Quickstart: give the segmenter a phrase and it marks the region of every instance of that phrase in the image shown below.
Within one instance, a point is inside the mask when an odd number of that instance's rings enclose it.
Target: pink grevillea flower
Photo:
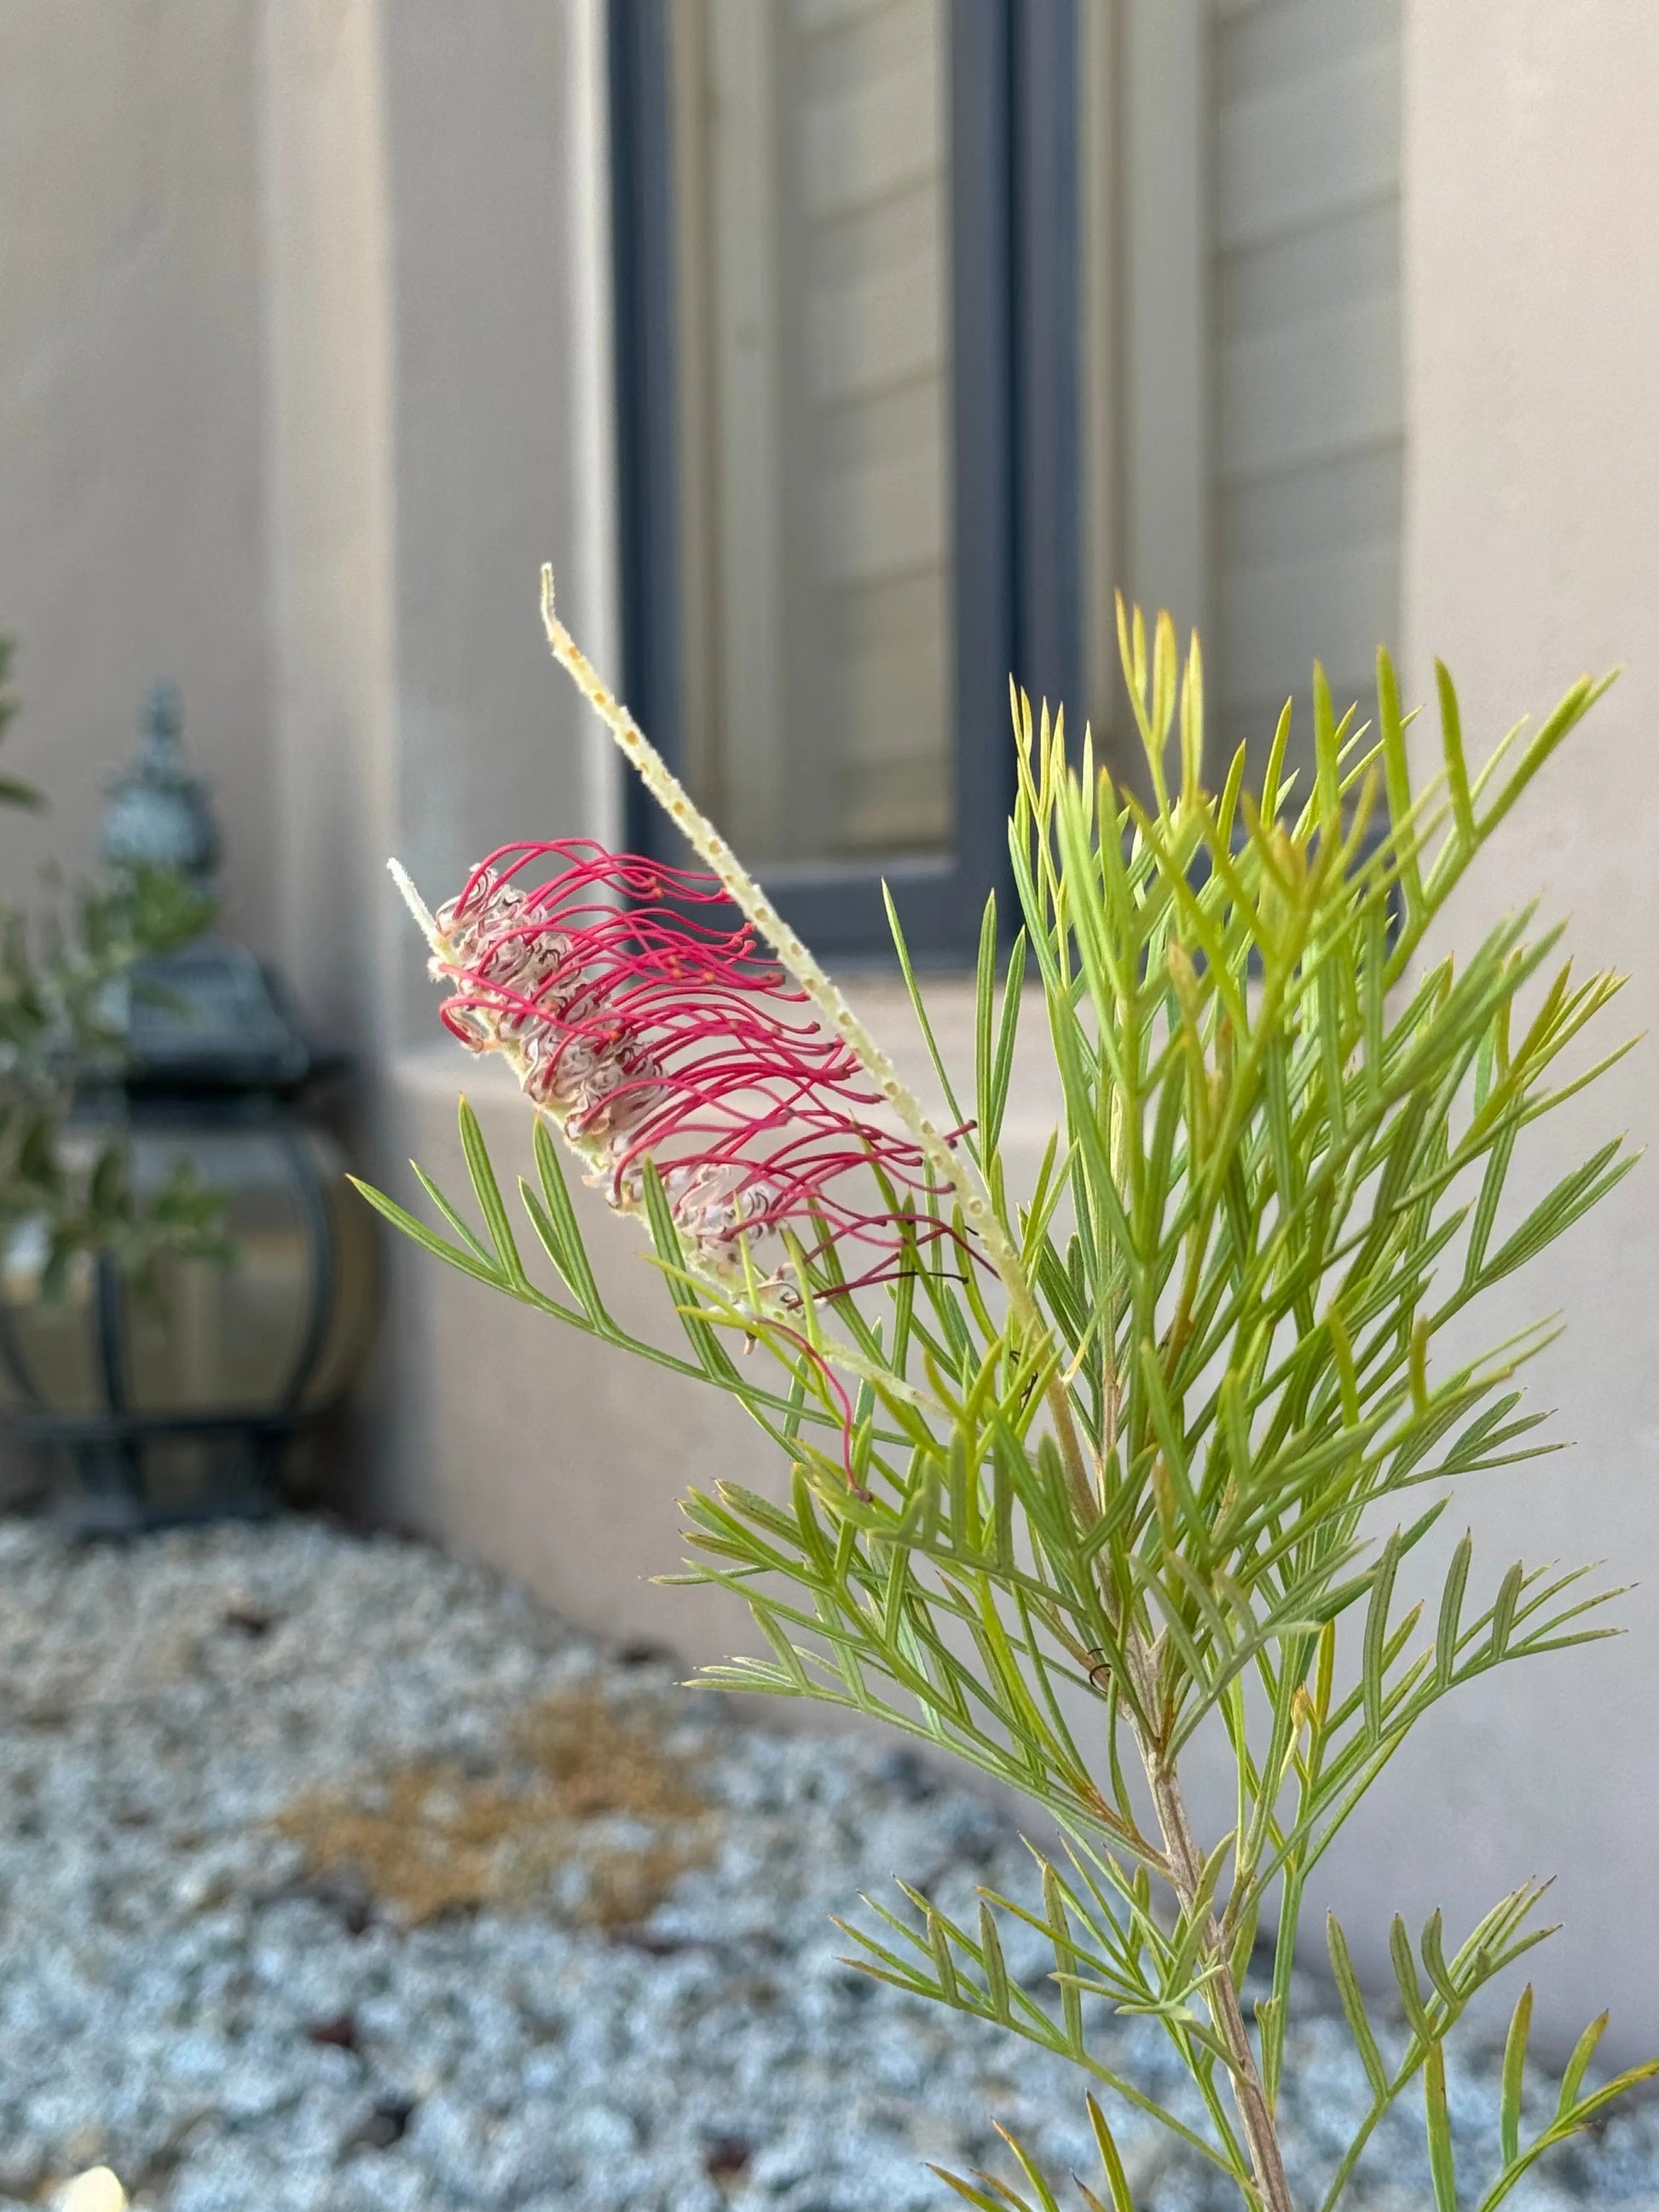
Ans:
[[[530,1097],[555,1121],[617,1210],[638,1210],[645,1162],[655,1166],[690,1263],[737,1291],[755,1273],[781,1304],[792,1300],[781,1232],[789,1227],[811,1255],[834,1243],[850,1290],[893,1277],[918,1243],[958,1237],[927,1206],[935,1188],[918,1145],[878,1118],[883,1097],[848,1043],[825,1029],[778,966],[761,953],[747,922],[734,927],[718,880],[577,839],[505,847],[481,863],[434,919],[441,942],[432,972],[453,986],[441,1017],[470,1049],[507,1052]]]

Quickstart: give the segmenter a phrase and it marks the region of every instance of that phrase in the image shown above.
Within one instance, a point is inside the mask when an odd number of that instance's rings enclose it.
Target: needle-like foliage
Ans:
[[[1545,1329],[1470,1355],[1465,1309],[1570,1228],[1632,1164],[1615,1139],[1518,1217],[1505,1185],[1524,1133],[1600,1071],[1568,1050],[1618,988],[1611,975],[1577,981],[1529,908],[1497,924],[1462,962],[1437,952],[1431,930],[1470,863],[1602,688],[1588,679],[1470,774],[1451,680],[1440,672],[1441,771],[1416,782],[1390,662],[1379,655],[1376,724],[1338,720],[1316,671],[1314,781],[1304,797],[1283,775],[1289,708],[1260,763],[1240,752],[1206,785],[1198,643],[1182,659],[1170,619],[1120,616],[1121,655],[1151,797],[1136,797],[1015,696],[1018,787],[1009,842],[1020,921],[1007,957],[994,898],[983,917],[971,1091],[939,1054],[894,915],[898,955],[943,1088],[949,1121],[933,1121],[556,623],[548,597],[551,644],[820,1023],[849,1046],[922,1163],[903,1192],[869,1166],[898,1259],[873,1285],[845,1268],[833,1219],[761,1264],[739,1212],[720,1266],[688,1246],[670,1200],[671,1163],[646,1159],[620,1201],[645,1218],[685,1330],[687,1357],[633,1342],[605,1307],[543,1115],[523,1204],[562,1289],[532,1283],[471,1113],[461,1123],[483,1236],[428,1183],[450,1237],[368,1195],[429,1249],[522,1301],[737,1396],[778,1445],[790,1479],[774,1497],[730,1482],[687,1498],[695,1580],[725,1586],[750,1606],[768,1655],[707,1670],[708,1680],[875,1714],[1024,1792],[1057,1826],[1063,1848],[1039,1859],[1042,1911],[994,1894],[961,1926],[919,1893],[851,1936],[870,1972],[1070,2056],[1086,2078],[1103,2174],[1082,2204],[1132,2212],[1104,2105],[1124,2098],[1234,2179],[1245,2203],[1291,2212],[1276,2123],[1304,1892],[1320,1858],[1419,1720],[1476,1677],[1605,1633],[1581,1571],[1478,1565],[1466,1534],[1437,1586],[1408,1601],[1406,1585],[1455,1481],[1547,1451],[1515,1379]],[[1334,2208],[1382,2114],[1420,2081],[1437,2206],[1455,2212],[1443,2047],[1475,1992],[1541,1937],[1528,1884],[1453,1946],[1436,1913],[1416,1941],[1396,1918],[1389,1942],[1406,2039],[1385,2056],[1334,1919],[1328,1954],[1373,2102],[1322,2203]],[[1486,2207],[1498,2205],[1535,2160],[1652,2067],[1586,2088],[1596,2025],[1568,2065],[1554,2118],[1531,2140],[1520,2131],[1531,1990],[1516,2008]],[[1012,1188],[1000,1140],[1033,970],[1065,1105],[1034,1185]],[[1192,2074],[1201,2125],[1121,2076],[1091,2034],[1099,2001],[1160,2021]],[[559,939],[564,976],[469,1040],[544,1068],[583,1031],[579,958]],[[1203,1731],[1230,1746],[1237,1780],[1231,1828],[1200,1837],[1182,1790],[1182,1765]],[[994,2211],[1057,2206],[1052,2185],[1011,2138],[1022,2182],[945,2175],[960,2198]],[[1041,1930],[1054,1954],[1052,2002],[1009,1976],[999,1930],[1012,1916]],[[435,967],[477,1006],[482,970],[429,916]],[[1269,1945],[1272,1986],[1247,2021],[1240,1990],[1259,1941]],[[592,1165],[592,1106],[561,1124]],[[770,1368],[730,1357],[733,1332],[763,1346]]]

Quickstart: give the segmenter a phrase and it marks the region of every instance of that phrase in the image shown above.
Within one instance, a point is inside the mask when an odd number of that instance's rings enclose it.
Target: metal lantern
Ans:
[[[140,970],[131,998],[126,1060],[117,1083],[93,1076],[81,1087],[62,1141],[88,1158],[118,1132],[139,1192],[160,1187],[181,1158],[222,1199],[226,1260],[164,1258],[148,1295],[127,1280],[108,1254],[77,1257],[65,1288],[51,1296],[44,1286],[45,1238],[25,1224],[0,1252],[0,1417],[40,1453],[79,1478],[66,1510],[82,1528],[112,1529],[270,1507],[295,1437],[340,1397],[367,1344],[374,1303],[374,1248],[369,1214],[346,1184],[338,1146],[300,1107],[301,1097],[343,1064],[319,1057],[292,1021],[276,981],[247,950],[210,933]],[[108,864],[176,866],[206,886],[220,846],[204,786],[182,763],[177,693],[159,685],[148,702],[144,741],[137,763],[113,785],[101,843]]]

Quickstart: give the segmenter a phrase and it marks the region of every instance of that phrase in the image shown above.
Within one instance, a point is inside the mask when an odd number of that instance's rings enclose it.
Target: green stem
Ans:
[[[1273,2120],[1243,2017],[1237,1990],[1221,1934],[1212,1920],[1206,1943],[1213,1971],[1206,1983],[1206,1998],[1216,2030],[1226,2051],[1238,2114],[1249,2153],[1257,2195],[1264,2212],[1294,2212]],[[1176,1769],[1156,1743],[1142,1738],[1141,1753],[1169,1861],[1171,1881],[1184,1913],[1192,1911],[1199,1894],[1205,1862],[1194,1839]],[[1149,1661],[1143,1650],[1138,1656],[1139,1692],[1148,1711],[1153,1710],[1156,1689]]]

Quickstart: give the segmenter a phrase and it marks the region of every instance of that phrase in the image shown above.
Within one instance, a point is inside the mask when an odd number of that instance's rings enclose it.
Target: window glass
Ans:
[[[751,863],[774,869],[944,852],[953,840],[948,71],[945,0],[677,0],[670,10],[675,235],[683,759],[689,785]]]
[[[1400,0],[1228,0],[1217,22],[1212,66],[1215,113],[1213,284],[1216,381],[1213,607],[1219,735],[1226,748],[1268,732],[1285,696],[1295,694],[1299,756],[1309,759],[1308,679],[1313,659],[1323,659],[1339,712],[1356,699],[1369,715],[1377,644],[1396,644],[1403,459],[1400,277]]]
[[[1135,745],[1125,743],[1110,587],[1203,628],[1213,774],[1242,739],[1261,758],[1285,698],[1294,699],[1291,762],[1311,762],[1310,667],[1322,659],[1340,712],[1355,699],[1369,713],[1376,645],[1398,643],[1403,450],[1400,246],[1400,0],[1094,0],[1083,15],[1085,466],[1091,704],[1127,774],[1139,774]]]

